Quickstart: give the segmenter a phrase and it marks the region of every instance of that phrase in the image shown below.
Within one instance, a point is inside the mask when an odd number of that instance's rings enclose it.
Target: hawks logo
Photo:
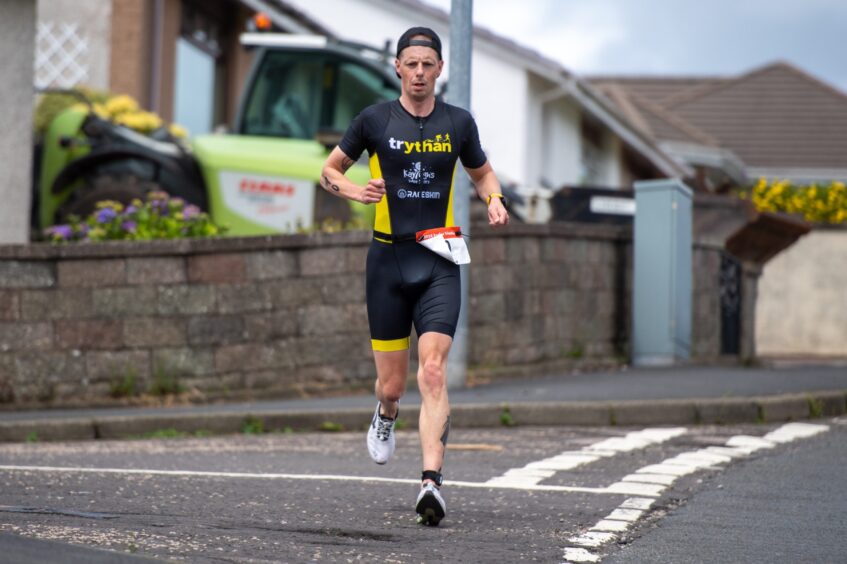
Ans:
[[[436,175],[431,169],[431,168],[424,165],[420,162],[415,162],[411,168],[403,171],[404,178],[407,182],[420,185],[421,184],[428,185],[434,180]]]

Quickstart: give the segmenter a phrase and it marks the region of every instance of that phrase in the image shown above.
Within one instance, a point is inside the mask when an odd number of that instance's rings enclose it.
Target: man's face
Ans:
[[[395,62],[396,69],[401,78],[403,92],[412,98],[422,100],[434,94],[436,79],[440,76],[444,61],[439,60],[435,49],[423,46],[411,46],[402,50],[399,57]],[[429,39],[424,36],[416,36],[412,39]]]

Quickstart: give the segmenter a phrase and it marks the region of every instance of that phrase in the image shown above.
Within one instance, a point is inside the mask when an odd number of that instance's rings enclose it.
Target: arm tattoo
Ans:
[[[327,189],[331,189],[336,192],[339,192],[340,190],[339,186],[337,184],[333,184],[328,177],[329,176],[324,175],[323,179],[324,181],[324,187]]]
[[[344,157],[342,160],[341,167],[344,172],[346,172],[354,163],[354,161],[348,157]]]

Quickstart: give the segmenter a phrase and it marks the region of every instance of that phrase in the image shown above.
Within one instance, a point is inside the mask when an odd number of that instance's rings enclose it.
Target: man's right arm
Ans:
[[[330,154],[325,163],[322,172],[320,183],[323,188],[331,194],[367,204],[378,203],[385,194],[385,184],[383,179],[371,179],[364,187],[356,184],[346,178],[345,173],[355,162],[337,146]]]

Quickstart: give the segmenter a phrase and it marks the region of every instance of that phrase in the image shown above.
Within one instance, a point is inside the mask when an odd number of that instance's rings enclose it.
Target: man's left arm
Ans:
[[[488,214],[489,224],[493,226],[506,225],[509,220],[508,212],[503,204],[500,184],[489,162],[487,161],[481,167],[475,168],[466,168],[480,198],[488,203]]]

